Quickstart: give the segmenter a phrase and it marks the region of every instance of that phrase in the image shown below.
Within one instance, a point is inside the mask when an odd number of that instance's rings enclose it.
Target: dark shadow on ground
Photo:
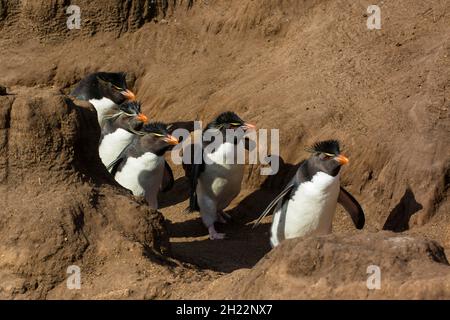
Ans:
[[[179,177],[174,183],[173,188],[166,192],[160,192],[158,195],[158,205],[160,209],[175,205],[184,201],[189,198],[189,190],[188,179],[185,177]]]
[[[293,176],[299,165],[286,164],[280,157],[280,170],[276,175],[270,176],[262,183],[261,187],[247,196],[235,207],[226,212],[231,215],[232,219],[227,225],[217,224],[218,231],[227,233],[227,239],[213,241],[209,240],[191,241],[172,241],[171,246],[174,257],[180,260],[208,269],[221,272],[231,272],[238,269],[252,267],[271,249],[269,240],[270,236],[270,223],[261,224],[258,228],[253,229],[253,223],[277,194],[281,191]],[[206,236],[208,232],[203,225],[198,212],[192,214],[197,217],[188,221],[173,223],[169,222],[168,227],[171,238],[184,238]]]
[[[383,230],[388,230],[396,232],[401,232],[405,231],[409,229],[409,223],[411,216],[423,208],[421,204],[417,202],[413,192],[409,186],[405,191],[403,196],[399,202],[393,209],[390,213],[383,227]]]

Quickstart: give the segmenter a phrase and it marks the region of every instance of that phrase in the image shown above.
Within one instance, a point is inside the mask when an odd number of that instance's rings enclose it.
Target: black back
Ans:
[[[119,105],[126,100],[124,96],[120,94],[120,92],[128,89],[126,81],[126,74],[122,72],[115,73],[103,72],[97,72],[89,75],[82,79],[80,82],[70,94],[72,96],[80,100],[101,99],[105,97],[110,99]]]

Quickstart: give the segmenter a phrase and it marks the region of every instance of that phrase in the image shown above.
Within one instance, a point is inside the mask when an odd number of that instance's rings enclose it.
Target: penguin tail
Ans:
[[[190,197],[189,205],[184,211],[184,213],[192,213],[200,210],[197,199],[197,197],[196,193],[192,193]]]

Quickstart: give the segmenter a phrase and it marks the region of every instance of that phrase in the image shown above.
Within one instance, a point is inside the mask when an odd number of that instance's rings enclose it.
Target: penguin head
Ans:
[[[324,172],[331,176],[335,176],[339,173],[341,166],[346,164],[349,162],[348,158],[340,153],[340,148],[338,140],[328,140],[324,141],[318,142],[313,145],[305,150],[313,154],[308,160],[308,164],[313,168],[318,171]]]
[[[146,152],[150,152],[154,153],[158,155],[162,155],[171,148],[179,143],[179,140],[173,136],[169,134],[168,127],[166,124],[159,122],[153,122],[143,126],[141,130],[142,136],[140,140],[141,148]]]
[[[235,130],[240,129],[244,131],[252,130],[256,129],[256,126],[252,124],[244,122],[236,113],[229,111],[220,114],[215,120],[208,124],[207,129],[215,129],[220,131],[224,134],[228,130]]]
[[[135,101],[136,98],[133,92],[128,89],[126,81],[126,73],[109,73],[101,72],[97,74],[96,79],[97,79],[99,91],[102,97],[108,98],[115,103],[119,105],[126,101]]]
[[[126,101],[132,101],[136,100],[134,93],[128,89],[126,81],[126,74],[122,72],[115,73],[105,72],[98,72],[89,75],[83,79],[70,95],[82,100],[100,99],[105,98],[112,100],[115,104],[119,105]]]
[[[141,111],[141,103],[137,101],[126,101],[119,106],[120,114],[120,120],[123,124],[122,127],[132,132],[138,131],[142,129],[143,125],[148,123],[148,118]]]

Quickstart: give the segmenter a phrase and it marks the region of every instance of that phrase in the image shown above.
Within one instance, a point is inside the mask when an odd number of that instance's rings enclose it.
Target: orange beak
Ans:
[[[137,119],[138,120],[144,123],[144,124],[148,123],[149,119],[148,121],[148,117],[141,113],[136,117]]]
[[[336,157],[335,156],[335,160],[342,165],[345,165],[349,163],[349,159],[345,156],[344,155],[340,155]]]
[[[127,90],[121,92],[121,93],[127,100],[132,101],[136,101],[136,97],[134,93],[131,91],[127,89]]]
[[[177,145],[179,143],[178,139],[171,135],[167,135],[164,139],[164,141],[170,145]]]
[[[243,129],[247,131],[248,130],[256,130],[256,126],[252,124],[248,123],[245,123],[242,127]]]

